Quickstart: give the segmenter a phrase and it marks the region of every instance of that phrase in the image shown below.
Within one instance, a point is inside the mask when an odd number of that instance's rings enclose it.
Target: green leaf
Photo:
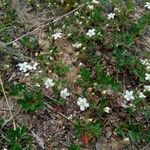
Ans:
[[[81,150],[80,145],[75,144],[71,144],[69,148],[69,150]]]

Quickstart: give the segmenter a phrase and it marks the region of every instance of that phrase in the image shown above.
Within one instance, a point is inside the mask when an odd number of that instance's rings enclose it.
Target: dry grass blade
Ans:
[[[4,87],[3,82],[0,76],[0,83],[4,97],[6,101],[7,106],[9,110],[10,116],[12,118],[14,118],[13,115],[12,111],[11,110],[11,109],[8,98],[7,97]],[[16,124],[14,119],[13,119],[13,123],[14,131],[16,128]]]

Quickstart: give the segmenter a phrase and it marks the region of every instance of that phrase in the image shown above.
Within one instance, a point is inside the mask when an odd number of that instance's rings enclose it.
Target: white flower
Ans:
[[[26,62],[22,62],[24,63],[20,63],[16,66],[19,66],[19,70],[25,73],[26,71],[27,73],[27,71],[32,69],[32,66]]]
[[[91,10],[95,9],[94,8],[94,6],[92,5],[88,5],[88,8]]]
[[[35,61],[32,67],[33,70],[36,70],[37,68],[38,63],[36,62]]]
[[[67,88],[66,88],[60,92],[60,96],[65,99],[71,94],[69,93]]]
[[[52,36],[55,40],[62,37],[62,33],[60,32],[53,34]]]
[[[83,44],[77,42],[74,44],[71,45],[76,48],[80,48],[82,45]]]
[[[79,66],[83,66],[85,65],[81,62],[80,61]]]
[[[130,91],[126,90],[125,93],[124,97],[127,101],[134,100],[135,99],[133,95],[133,91]]]
[[[150,85],[145,85],[144,87],[144,91],[146,91],[150,92]]]
[[[92,0],[92,3],[99,4],[99,1],[95,0]]]
[[[13,47],[17,48],[20,47],[15,41],[13,44]]]
[[[144,6],[145,8],[150,9],[150,2],[146,2],[146,4]]]
[[[109,113],[110,113],[110,109],[111,110],[109,107],[105,107],[104,110],[104,112]]]
[[[95,34],[95,29],[89,29],[87,33],[85,34],[90,37],[91,37],[95,35],[96,33]]]
[[[145,75],[145,77],[146,75],[145,80],[148,80],[150,83],[150,74],[146,73]]]
[[[146,98],[146,96],[142,93],[144,92],[139,92],[139,98]]]
[[[79,106],[81,111],[83,111],[87,108],[89,107],[89,103],[88,103],[86,98],[79,97],[77,101],[77,105]]]
[[[150,65],[146,67],[146,71],[148,71],[149,73],[150,69]]]
[[[112,13],[108,14],[108,19],[114,19],[115,15],[115,13]]]
[[[52,87],[56,84],[53,82],[53,79],[47,78],[47,80],[45,82],[46,89],[50,87]]]
[[[124,138],[123,141],[126,145],[127,144],[130,142],[129,138]]]

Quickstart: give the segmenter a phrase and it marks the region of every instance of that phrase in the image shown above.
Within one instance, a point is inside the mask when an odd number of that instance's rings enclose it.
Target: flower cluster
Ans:
[[[28,72],[26,71],[36,70],[37,68],[38,63],[36,62],[29,63],[27,62],[22,62],[24,63],[20,63],[16,65],[18,66],[20,71],[24,73]]]

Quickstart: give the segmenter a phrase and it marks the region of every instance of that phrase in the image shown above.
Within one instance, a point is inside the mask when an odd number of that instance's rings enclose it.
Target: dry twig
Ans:
[[[69,118],[60,112],[57,112],[58,114],[73,124],[75,124],[72,120],[68,119]],[[49,109],[53,111],[55,109],[47,103],[45,101],[45,106],[48,108],[47,110],[49,113],[48,109]]]
[[[14,117],[18,115],[21,110],[21,108],[19,108],[17,112],[12,116],[3,124],[2,128],[4,128],[5,125],[14,119]]]
[[[81,4],[80,6],[65,14],[61,16],[60,16],[53,20],[53,18],[51,18],[45,21],[46,22],[42,25],[29,32],[28,32],[25,34],[24,34],[12,41],[7,43],[0,42],[0,45],[4,47],[8,46],[18,41],[24,37],[28,35],[30,35],[35,32],[39,30],[44,28],[50,24],[49,22],[51,21],[51,23],[55,23],[61,20],[67,16],[71,15],[72,14],[76,11],[83,7],[85,4]]]
[[[6,101],[7,107],[8,107],[11,118],[15,118],[13,116],[13,113],[12,113],[10,105],[5,91],[2,79],[1,78],[0,76],[0,83],[4,97]],[[15,119],[11,119],[13,120],[14,131],[16,128],[16,124],[14,120]]]

